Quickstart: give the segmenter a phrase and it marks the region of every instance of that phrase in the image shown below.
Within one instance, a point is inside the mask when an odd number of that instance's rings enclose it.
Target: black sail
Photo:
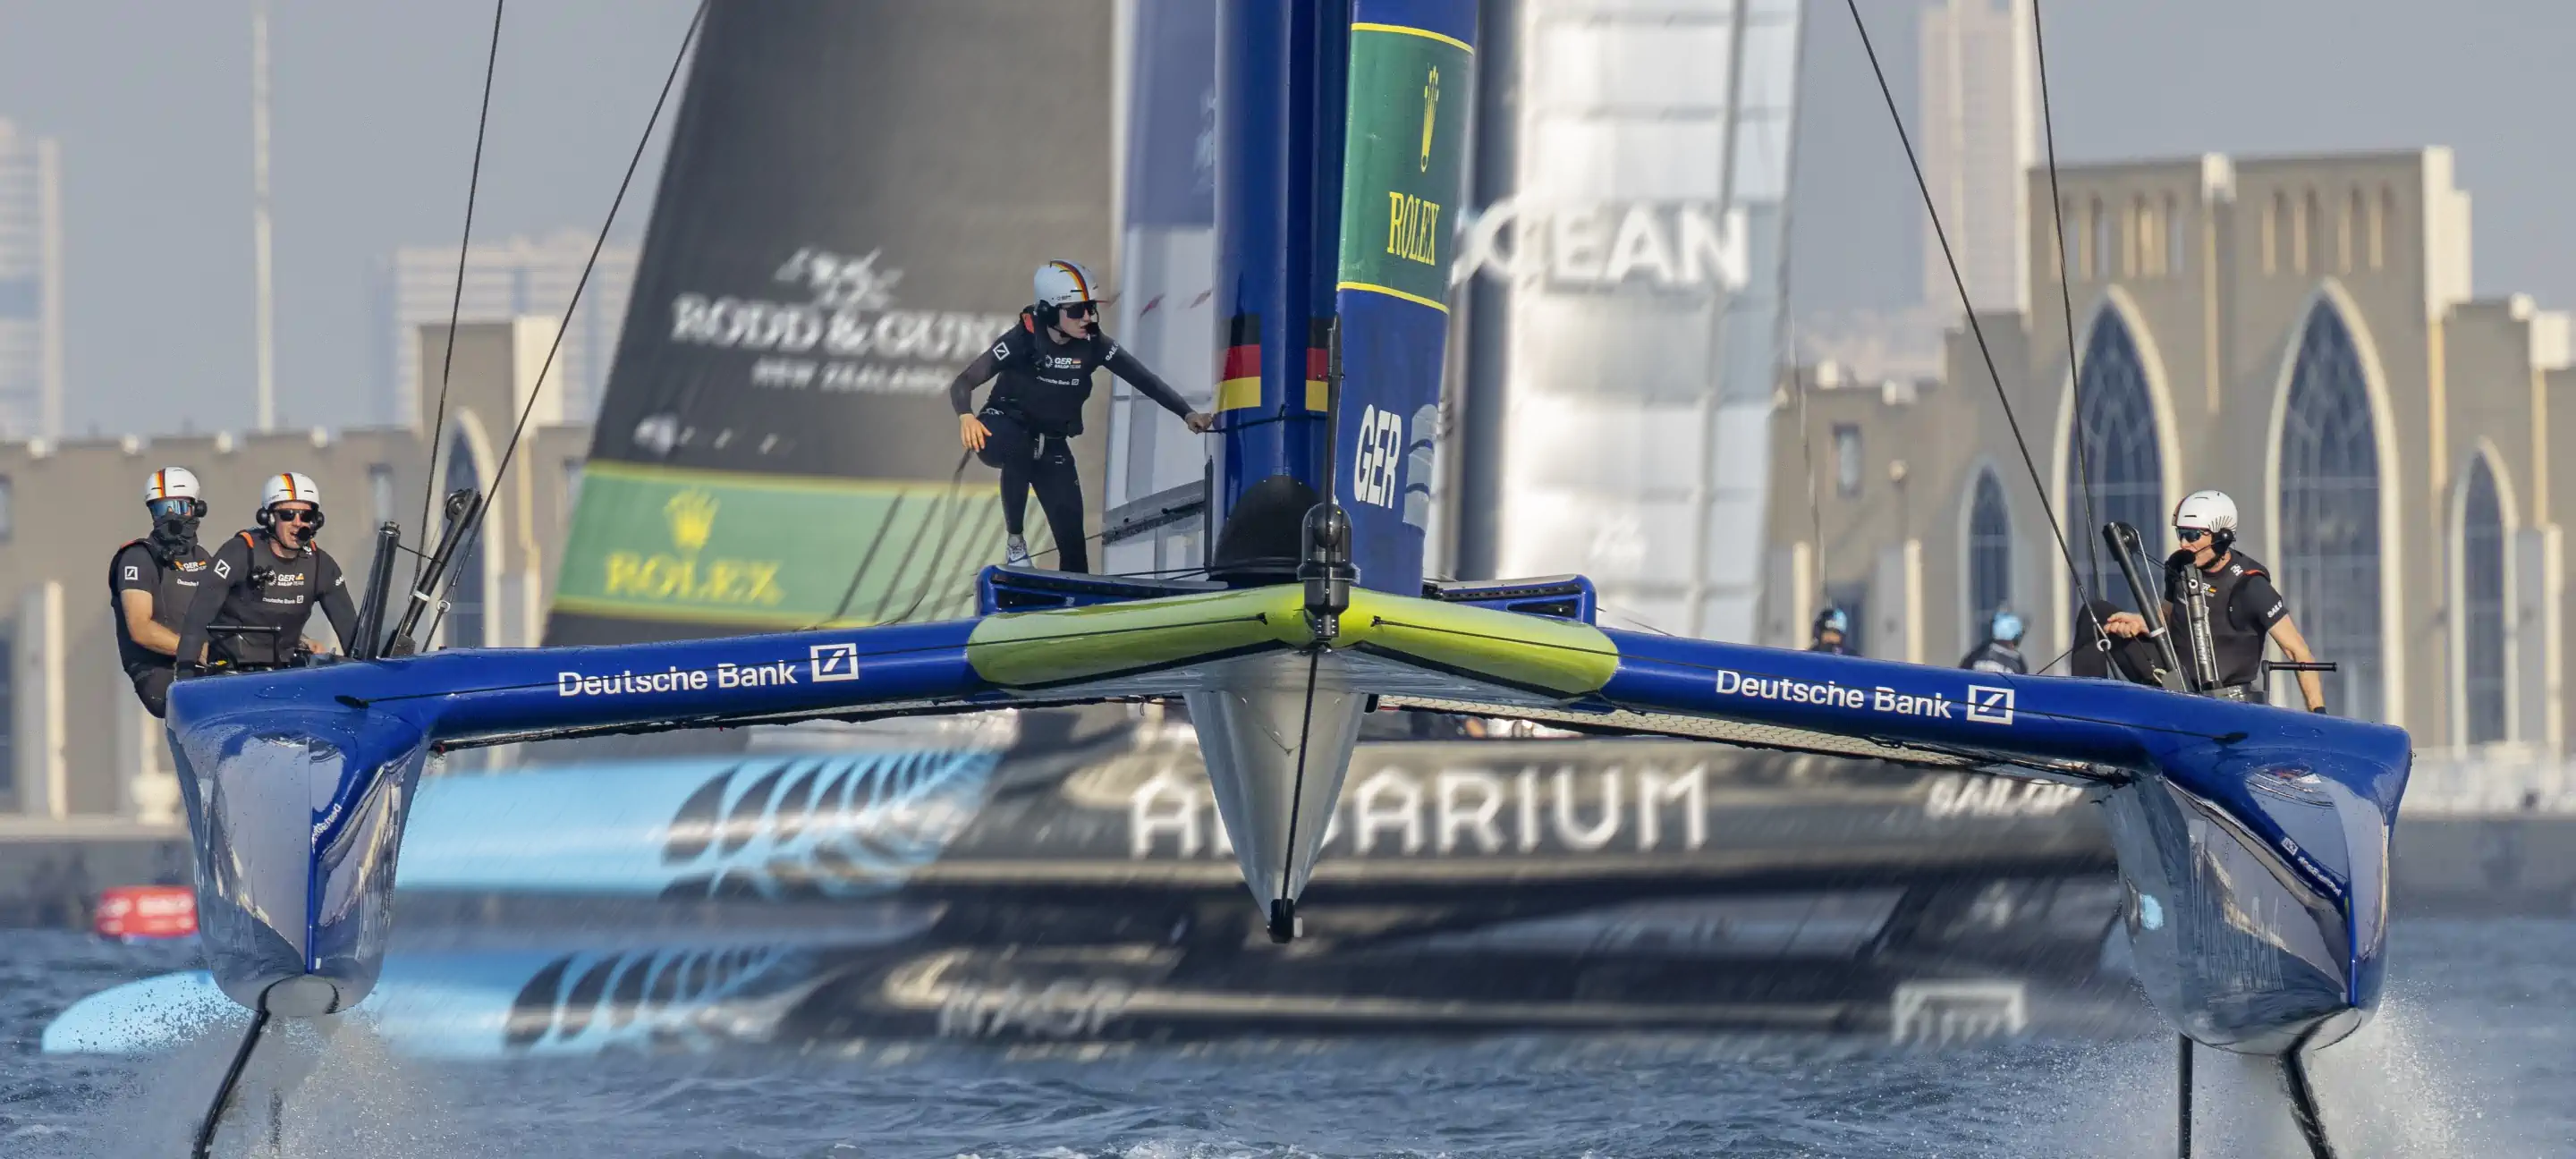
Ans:
[[[974,570],[998,559],[1003,535],[991,472],[962,458],[944,389],[956,371],[1017,320],[1035,264],[1056,255],[1106,265],[1112,240],[1112,5],[1106,0],[1031,5],[1014,0],[856,0],[789,4],[730,0],[711,7],[681,105],[551,609],[547,644],[593,644],[954,616],[969,611]],[[1034,511],[1030,538],[1046,542]]]

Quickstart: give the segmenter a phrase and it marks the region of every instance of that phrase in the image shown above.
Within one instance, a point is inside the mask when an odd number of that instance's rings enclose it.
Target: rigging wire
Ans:
[[[600,230],[573,289],[567,308],[492,478],[486,500],[471,517],[452,558],[462,559],[472,552],[524,434],[547,377],[554,364],[584,292],[672,90],[707,14],[707,0],[701,0],[683,37]],[[456,566],[451,572],[425,639],[434,639],[448,607],[448,599],[466,569]]]
[[[2084,506],[2088,573],[2098,583],[2103,575],[2095,530],[2102,525],[2095,507],[2094,477],[2090,469],[2088,426],[2083,406],[2081,353],[2077,344],[2071,301],[2071,266],[2064,219],[2064,200],[2060,187],[2053,128],[2040,0],[2032,0],[2035,67],[2039,88],[2057,253],[2056,262],[2069,363],[2071,445],[2080,486],[2076,489]]]
[[[488,116],[497,62],[497,50],[506,0],[495,0],[494,16],[481,97],[457,269],[434,421],[426,447],[429,461],[425,466],[419,534],[426,540],[432,498],[439,471],[439,450],[448,398],[456,340],[456,330],[461,314],[461,299],[479,183],[479,173],[488,124]],[[416,563],[412,586],[417,589],[428,561],[424,556]]]
[[[850,605],[855,598],[900,505],[901,499],[889,506],[876,538],[853,571],[843,596],[832,614],[809,626],[806,630],[816,630],[833,625],[846,616]],[[975,452],[967,451],[961,454],[945,492],[934,504],[922,527],[914,533],[913,549],[917,549],[920,537],[932,522],[938,522],[949,509],[960,490],[963,476]],[[889,588],[900,577],[900,565],[896,576],[889,579]],[[922,594],[917,593],[913,603],[914,608],[921,602]],[[925,576],[923,592],[931,578]],[[953,532],[953,519],[947,523]],[[907,550],[906,563],[911,555]]]
[[[2084,615],[2096,617],[2085,576],[2079,572],[2071,548],[2049,498],[2047,486],[2025,439],[1993,354],[1973,306],[1957,258],[1941,222],[1935,200],[1855,0],[1845,1],[1913,174],[1962,305],[1964,315],[1985,366],[2021,458],[2030,477],[2057,546],[2067,566]]]

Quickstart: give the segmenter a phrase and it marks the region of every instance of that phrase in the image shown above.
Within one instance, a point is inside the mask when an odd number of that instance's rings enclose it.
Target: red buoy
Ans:
[[[102,893],[95,912],[94,929],[99,937],[124,939],[173,938],[191,937],[198,933],[194,892],[190,887],[169,885],[113,886]]]

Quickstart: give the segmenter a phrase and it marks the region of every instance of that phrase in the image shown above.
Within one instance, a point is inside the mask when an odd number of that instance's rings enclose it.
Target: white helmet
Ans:
[[[1038,266],[1033,277],[1036,304],[1042,307],[1059,307],[1078,303],[1098,301],[1102,296],[1098,291],[1099,284],[1085,267],[1076,262],[1062,259],[1052,259]]]
[[[2177,529],[2205,530],[2221,540],[2232,539],[2238,529],[2239,517],[2236,503],[2225,493],[2214,490],[2201,490],[2186,496],[2174,511],[2173,526]]]
[[[145,503],[170,498],[201,499],[200,483],[193,472],[183,467],[172,466],[155,471],[147,481]]]
[[[287,472],[269,476],[265,483],[260,507],[263,512],[285,502],[304,502],[312,504],[318,511],[321,506],[319,488],[309,476],[295,472]]]

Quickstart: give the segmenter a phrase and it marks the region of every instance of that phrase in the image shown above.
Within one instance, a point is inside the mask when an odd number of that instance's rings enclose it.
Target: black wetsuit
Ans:
[[[155,652],[136,642],[124,607],[123,592],[140,590],[154,596],[152,620],[178,634],[210,565],[210,555],[192,540],[181,550],[164,551],[147,538],[127,542],[112,559],[110,573],[110,600],[121,666],[145,708],[156,718],[165,716],[167,691],[173,677],[175,658]]]
[[[1082,432],[1082,409],[1093,388],[1093,371],[1105,368],[1178,416],[1191,413],[1186,401],[1142,363],[1103,334],[1061,343],[1037,323],[1034,312],[1023,312],[1020,325],[1002,335],[960,373],[950,388],[951,404],[959,415],[975,413],[991,434],[978,458],[1001,471],[1001,497],[1007,533],[1021,536],[1028,493],[1033,487],[1056,540],[1059,571],[1088,572],[1081,486],[1067,439]],[[979,413],[973,406],[972,391],[997,375],[1000,379]]]
[[[1988,639],[1962,659],[1959,668],[1979,671],[2028,675],[2027,661],[2014,643]]]
[[[2221,689],[2234,689],[2239,697],[2260,699],[2265,684],[2263,662],[2269,630],[2287,616],[2286,603],[2270,580],[2267,569],[2241,551],[2231,550],[2215,572],[2194,568],[2185,555],[2168,560],[2166,594],[2178,650],[2186,666],[2195,666],[2195,657],[2205,650]],[[2195,572],[2206,586],[2207,630],[2205,639],[2193,629],[2190,611],[2192,577]]]
[[[2165,589],[2167,625],[2178,659],[2188,671],[2197,671],[2197,653],[2205,647],[2219,683],[2214,693],[2234,699],[2262,700],[2265,686],[2263,662],[2269,631],[2287,616],[2286,603],[2270,580],[2268,569],[2240,550],[2232,550],[2216,572],[2198,571],[2209,586],[2207,639],[2200,639],[2192,626],[2185,587],[2195,569],[2182,552],[2167,560]],[[2154,684],[2153,669],[2160,663],[2154,643],[2146,636],[2112,640],[2108,649],[2101,648],[2095,625],[2120,610],[2106,601],[2093,601],[2091,615],[2079,616],[2072,665],[2077,676],[2118,676],[2136,683]]]
[[[207,577],[189,608],[180,642],[180,656],[194,657],[200,647],[208,647],[208,659],[246,668],[274,667],[294,662],[311,609],[318,603],[345,647],[356,631],[356,610],[337,562],[316,545],[289,559],[277,557],[263,532],[244,531],[226,540],[214,553]],[[216,624],[274,628],[274,634],[210,632]]]

